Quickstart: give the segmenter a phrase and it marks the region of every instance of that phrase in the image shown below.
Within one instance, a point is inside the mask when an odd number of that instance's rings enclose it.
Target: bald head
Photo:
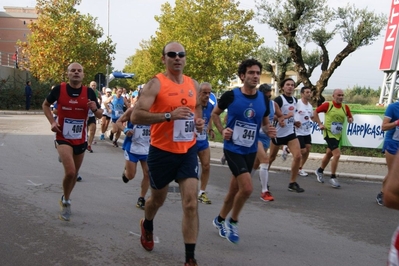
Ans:
[[[74,88],[81,88],[79,87],[83,84],[82,83],[84,76],[83,68],[81,64],[75,62],[69,65],[68,68],[67,75],[68,73],[69,84]]]

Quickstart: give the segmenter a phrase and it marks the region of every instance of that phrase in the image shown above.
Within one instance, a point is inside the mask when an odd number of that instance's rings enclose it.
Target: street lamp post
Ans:
[[[110,13],[110,0],[107,0],[107,36],[109,39],[109,29]],[[109,66],[107,63],[106,70],[106,88],[110,87],[109,86]]]

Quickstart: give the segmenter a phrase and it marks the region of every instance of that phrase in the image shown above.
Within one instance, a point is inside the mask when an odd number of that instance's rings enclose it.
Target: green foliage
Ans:
[[[370,87],[362,87],[357,85],[352,88],[353,89],[347,88],[349,89],[344,90],[345,98],[344,96],[345,103],[364,105],[374,105],[374,107],[377,102],[378,104],[381,89],[379,87],[379,90],[375,90]]]
[[[200,82],[206,81],[211,83],[215,89],[228,81],[237,72],[237,64],[244,59],[252,56],[263,41],[249,23],[255,17],[252,10],[246,11],[238,9],[238,2],[221,0],[176,0],[174,8],[167,1],[161,8],[161,15],[155,16],[155,20],[159,23],[159,27],[154,36],[149,40],[142,42],[138,51],[128,60],[128,64],[124,70],[135,73],[138,83],[146,83],[155,73],[164,71],[164,67],[161,61],[163,47],[170,41],[177,41],[183,44],[187,53],[187,65],[184,73],[191,76]]]
[[[0,82],[0,110],[25,110],[25,91],[26,81],[19,78],[14,78],[10,76],[8,79],[2,80]],[[45,98],[49,94],[52,84],[47,82],[43,83],[38,81],[35,79],[31,79],[31,84],[33,94],[31,100],[31,109],[36,110],[40,110],[43,108],[41,106]]]
[[[29,70],[34,77],[41,81],[51,81],[57,83],[66,80],[66,70],[68,65],[74,62],[78,62],[84,67],[85,77],[84,81],[88,83],[97,72],[104,72],[106,64],[111,64],[115,50],[115,46],[108,37],[103,41],[98,41],[103,35],[103,29],[96,24],[96,19],[89,15],[83,15],[73,7],[80,4],[81,0],[37,0],[36,8],[38,12],[38,20],[28,25],[32,33],[27,37],[28,41],[18,43],[22,48],[20,66],[23,69]]]
[[[329,8],[327,0],[274,0],[259,0],[257,3],[257,13],[259,22],[266,24],[277,32],[281,43],[288,49],[298,76],[298,85],[301,83],[312,88],[313,94],[313,101],[315,102],[322,97],[322,93],[327,86],[328,81],[336,69],[341,65],[345,58],[363,46],[370,45],[379,37],[382,30],[385,27],[387,18],[382,14],[376,14],[365,9],[358,9],[353,6],[348,6],[335,9]],[[343,44],[342,50],[331,59],[327,45],[337,34],[341,36]],[[317,80],[311,81],[310,78],[313,71],[319,64],[322,72]],[[318,48],[313,52],[304,52],[303,47],[307,46],[310,42],[314,43]]]

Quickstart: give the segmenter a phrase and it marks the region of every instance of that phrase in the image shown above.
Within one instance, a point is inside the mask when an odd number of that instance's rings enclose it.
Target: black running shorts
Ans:
[[[178,182],[179,179],[192,178],[198,178],[198,169],[197,148],[195,144],[185,153],[181,154],[173,153],[159,149],[151,145],[150,145],[148,157],[147,162],[149,168],[150,184],[153,189],[161,189],[168,185],[170,182],[174,181]]]

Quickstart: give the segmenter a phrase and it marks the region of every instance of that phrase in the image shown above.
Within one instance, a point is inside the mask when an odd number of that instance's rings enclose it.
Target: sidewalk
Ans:
[[[337,173],[336,172],[337,177],[351,178],[375,181],[382,181],[387,172],[385,158],[379,158],[359,156],[353,156],[341,155]],[[311,175],[315,176],[314,172],[319,167],[324,154],[314,153],[310,153],[309,157],[303,169]],[[281,150],[276,159],[273,163],[271,169],[277,171],[290,171],[291,161],[292,163],[292,157],[288,155],[287,160],[283,161],[281,157]],[[211,155],[211,163],[220,163],[220,159],[223,155],[223,144],[221,143],[210,141]],[[27,111],[23,110],[0,110],[0,115],[43,115],[43,111],[39,110],[31,110]],[[326,177],[331,174],[330,169],[330,163],[324,171]],[[122,134],[119,141],[123,141],[124,134]],[[99,137],[99,132],[97,132],[96,137]]]
[[[353,156],[341,155],[339,162],[337,173],[336,172],[337,177],[353,178],[358,179],[378,181],[382,181],[387,172],[385,158],[379,158],[359,156]],[[320,167],[320,164],[324,154],[316,153],[310,153],[309,157],[303,169],[307,173],[316,177],[314,171]],[[280,149],[278,156],[271,166],[271,170],[284,171],[291,171],[292,156],[288,154],[287,160],[283,161],[281,157],[282,152]],[[222,149],[223,145],[222,143],[214,142],[210,142],[211,154],[211,161],[214,163],[221,163],[220,159],[223,155]],[[330,169],[330,163],[324,171],[325,176],[329,176],[331,174]]]

